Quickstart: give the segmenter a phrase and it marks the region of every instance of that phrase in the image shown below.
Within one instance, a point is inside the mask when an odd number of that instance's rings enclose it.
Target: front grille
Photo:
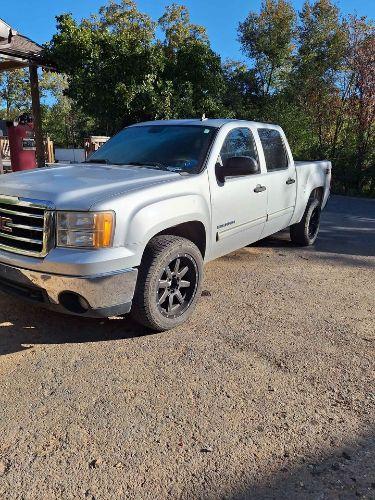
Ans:
[[[2,197],[0,194],[0,248],[7,251],[31,256],[42,257],[46,255],[49,249],[49,235],[51,231],[52,215],[54,213],[49,210],[48,204],[9,197]]]

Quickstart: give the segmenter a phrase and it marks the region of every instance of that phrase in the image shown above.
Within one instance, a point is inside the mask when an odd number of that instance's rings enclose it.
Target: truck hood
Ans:
[[[128,166],[121,166],[83,164],[65,165],[40,169],[0,175],[0,196],[4,195],[48,201],[55,205],[58,210],[87,210],[96,203],[118,194],[129,192],[180,178],[178,173]]]

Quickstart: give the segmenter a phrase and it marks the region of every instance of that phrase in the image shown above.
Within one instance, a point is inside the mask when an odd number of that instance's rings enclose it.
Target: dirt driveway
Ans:
[[[191,323],[165,334],[151,335],[124,319],[113,319],[102,322],[64,317],[25,306],[1,294],[0,299],[0,499],[97,499],[138,498],[231,499],[250,498],[327,499],[375,498],[375,394],[374,371],[375,323],[375,201],[333,197],[325,214],[321,236],[315,248],[306,250],[294,248],[283,234],[207,265],[204,296]]]

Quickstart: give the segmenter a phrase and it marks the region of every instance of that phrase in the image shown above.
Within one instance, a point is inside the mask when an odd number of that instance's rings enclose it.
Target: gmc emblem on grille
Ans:
[[[12,219],[8,218],[9,217],[0,216],[0,231],[11,233],[12,233],[12,227],[9,225],[12,224]]]

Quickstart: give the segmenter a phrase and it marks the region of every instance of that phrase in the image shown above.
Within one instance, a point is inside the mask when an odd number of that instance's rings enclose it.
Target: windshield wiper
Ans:
[[[127,165],[144,167],[147,168],[155,168],[161,170],[170,171],[170,169],[166,166],[159,162],[136,162],[131,161],[126,163]]]
[[[94,158],[96,159],[90,159],[86,160],[82,163],[87,163],[104,164],[110,164],[109,160],[107,159],[98,159]]]
[[[126,165],[143,167],[148,168],[152,168],[160,170],[171,171],[169,167],[166,166],[159,162],[138,162],[134,161],[134,162],[119,163],[115,163],[111,162],[107,159],[103,159],[95,158],[93,159],[89,159],[84,161],[83,163],[87,164],[91,163],[98,164],[115,165],[120,166],[126,166]]]

